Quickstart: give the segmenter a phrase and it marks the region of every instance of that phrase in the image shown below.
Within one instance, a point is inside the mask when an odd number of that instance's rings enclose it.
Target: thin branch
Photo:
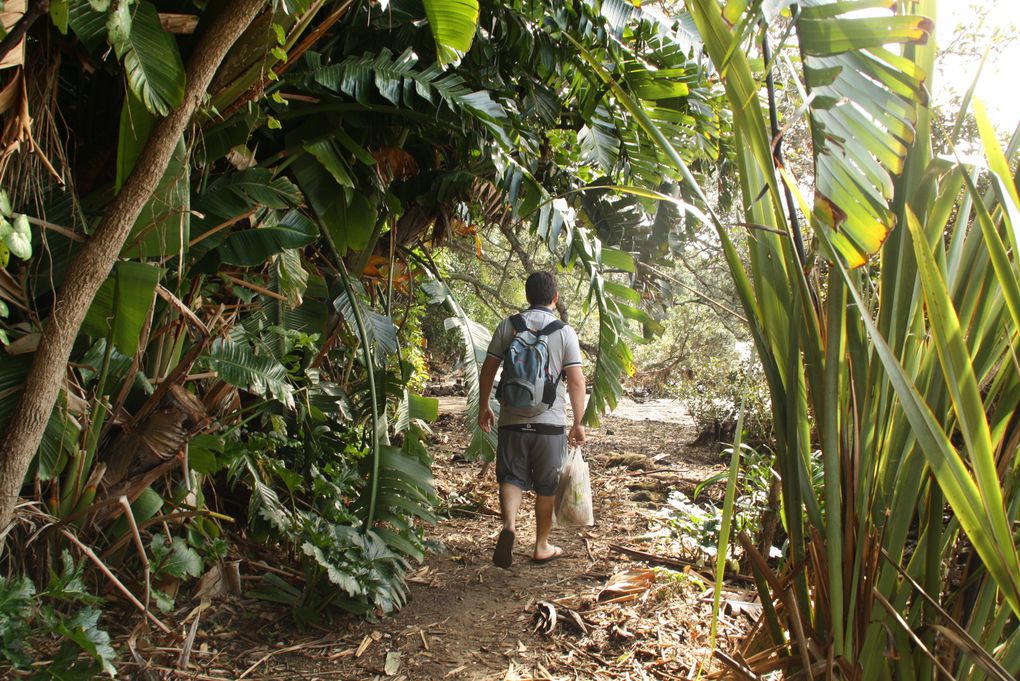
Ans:
[[[469,275],[454,273],[447,273],[446,278],[452,280],[460,281],[472,285],[475,289],[477,293],[487,293],[492,299],[506,310],[516,310],[517,306],[505,300],[498,290]],[[493,311],[499,313],[500,311],[494,309]],[[483,300],[483,302],[488,303],[488,301]]]
[[[250,217],[256,212],[257,208],[251,208],[250,210],[235,216],[217,225],[189,241],[188,246],[190,248],[220,231],[230,227],[239,222]]]
[[[251,290],[261,294],[284,302],[288,301],[287,297],[264,287],[231,275],[226,273],[221,272],[218,276],[223,279],[231,283]]]
[[[536,271],[535,265],[531,256],[521,243],[514,231],[512,225],[500,225],[500,229],[507,239],[513,252],[518,256],[522,264],[529,273]],[[556,305],[560,317],[565,323],[569,323],[569,311],[566,303],[561,296]]]
[[[29,223],[49,230],[61,235],[75,242],[82,243],[87,240],[83,235],[79,234],[68,228],[40,219],[25,215],[26,218]]]
[[[715,300],[703,293],[666,273],[659,270],[649,265],[643,264],[643,267],[655,274],[664,278],[677,285],[678,285],[694,294],[716,308],[738,319],[746,324],[747,318],[722,303]]]
[[[167,634],[173,634],[172,630],[158,618],[135,597],[92,550],[84,544],[72,533],[63,528],[59,531],[81,550],[100,570],[129,600],[134,605],[163,632]]]

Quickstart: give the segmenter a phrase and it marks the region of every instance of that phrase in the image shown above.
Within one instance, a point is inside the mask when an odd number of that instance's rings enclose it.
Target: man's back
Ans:
[[[570,326],[565,326],[561,329],[549,335],[547,339],[549,351],[549,368],[551,376],[560,377],[566,367],[581,365],[581,356],[576,332]],[[557,386],[555,400],[550,408],[536,416],[530,417],[513,414],[508,410],[502,410],[498,422],[500,426],[536,423],[564,426],[565,422],[565,406],[566,388],[565,381],[560,380]],[[515,331],[509,318],[505,318],[497,327],[488,348],[488,354],[502,361],[504,354],[515,336]],[[529,329],[540,330],[558,318],[546,308],[534,307],[521,313]]]

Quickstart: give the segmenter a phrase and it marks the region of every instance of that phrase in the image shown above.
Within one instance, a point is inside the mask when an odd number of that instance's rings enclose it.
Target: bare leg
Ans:
[[[551,533],[555,500],[555,496],[536,496],[535,510],[536,518],[536,543],[533,557],[538,561],[549,557],[558,552],[559,548],[548,542]]]
[[[512,532],[516,532],[516,518],[523,499],[523,491],[515,485],[508,483],[502,483],[499,488],[499,492],[501,513],[504,528]]]

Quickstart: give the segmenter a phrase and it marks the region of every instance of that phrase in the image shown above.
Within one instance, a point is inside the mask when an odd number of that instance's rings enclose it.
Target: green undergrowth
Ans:
[[[40,589],[27,577],[0,578],[0,656],[15,669],[34,678],[52,678],[73,681],[91,679],[99,675],[115,676],[116,652],[111,645],[110,636],[100,623],[102,600],[89,590],[83,578],[85,564],[76,562],[66,550],[61,557],[61,568],[59,572],[51,570],[45,587]]]

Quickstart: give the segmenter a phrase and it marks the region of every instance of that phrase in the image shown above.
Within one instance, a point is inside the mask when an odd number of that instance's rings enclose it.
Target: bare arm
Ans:
[[[571,445],[579,446],[585,443],[585,429],[581,422],[585,409],[585,401],[586,385],[584,375],[581,366],[576,365],[565,368],[567,388],[573,414],[573,423],[569,431],[568,440]]]
[[[490,398],[497,371],[501,364],[501,360],[491,355],[487,355],[480,372],[480,388],[478,418],[478,426],[486,432],[490,432],[494,422],[495,418],[490,406]]]

